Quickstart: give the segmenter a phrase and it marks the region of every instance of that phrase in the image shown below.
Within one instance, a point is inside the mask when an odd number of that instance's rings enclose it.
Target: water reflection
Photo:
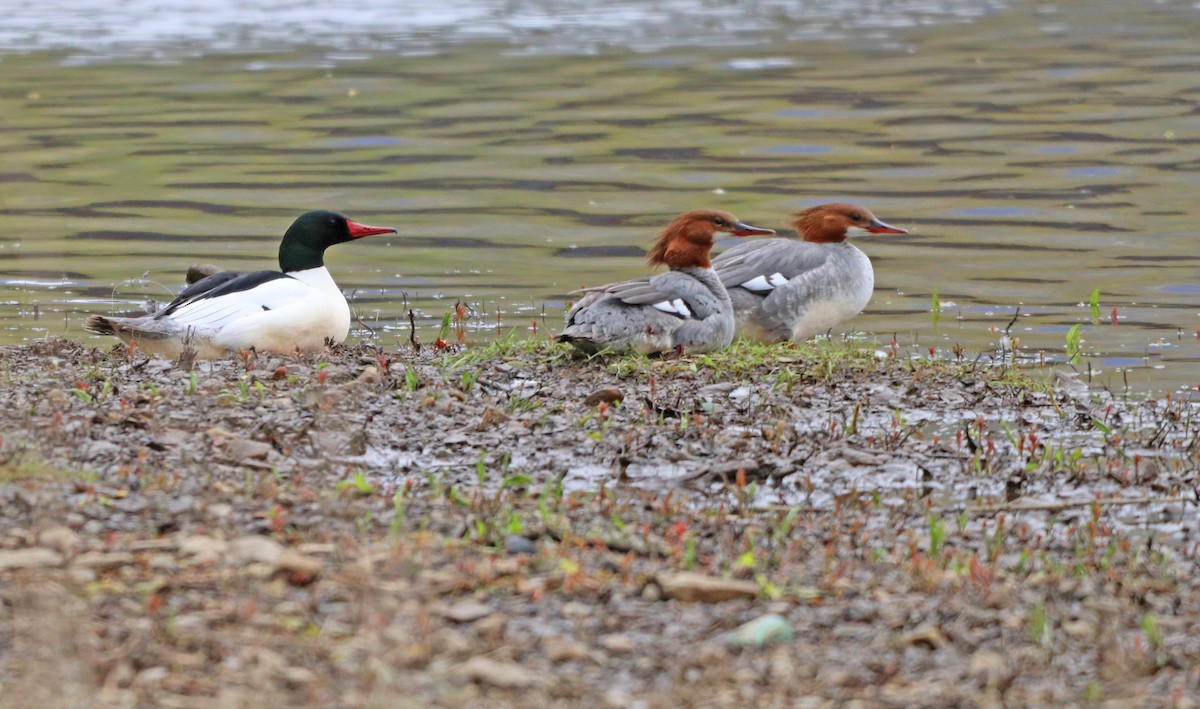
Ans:
[[[67,51],[70,66],[116,57],[168,61],[209,54],[276,51],[302,45],[336,49],[333,53],[283,61],[259,60],[247,66],[253,70],[330,67],[379,55],[425,56],[453,45],[474,42],[503,43],[509,52],[591,55],[617,48],[642,52],[703,46],[733,48],[800,41],[881,40],[889,30],[943,23],[964,23],[1006,7],[1000,0],[894,0],[884,3],[843,0],[755,0],[734,3],[699,0],[623,0],[600,4],[583,0],[457,0],[451,3],[405,3],[402,8],[375,0],[343,0],[337,4],[312,0],[254,3],[220,0],[164,5],[158,0],[126,0],[116,3],[99,0],[65,0],[52,4],[25,3],[19,13],[8,13],[0,30],[0,47],[18,51]],[[788,57],[735,59],[735,69],[760,69],[791,65]]]

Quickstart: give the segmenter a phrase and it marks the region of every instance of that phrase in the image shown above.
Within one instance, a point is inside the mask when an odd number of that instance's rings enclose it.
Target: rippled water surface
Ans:
[[[725,208],[758,225],[782,227],[795,209],[834,199],[858,201],[913,234],[859,240],[876,265],[876,298],[846,329],[915,350],[994,352],[1009,322],[1019,352],[1031,359],[1062,359],[1066,330],[1081,322],[1085,362],[1099,384],[1118,389],[1195,391],[1200,381],[1200,204],[1200,80],[1195,61],[1200,12],[1191,2],[1118,3],[806,3],[627,2],[611,5],[482,1],[398,15],[383,3],[349,0],[333,10],[301,1],[223,12],[164,10],[145,0],[124,3],[71,2],[28,6],[0,30],[0,342],[21,342],[53,333],[108,344],[80,330],[86,313],[136,310],[147,299],[168,300],[189,264],[202,260],[237,269],[272,268],[278,238],[296,215],[310,208],[333,208],[401,232],[331,249],[327,261],[362,319],[355,335],[377,334],[387,346],[407,339],[410,306],[424,340],[434,339],[441,316],[459,300],[472,308],[471,342],[512,330],[556,331],[569,290],[644,273],[642,247],[675,212],[709,206]],[[943,310],[936,328],[930,310],[935,288]],[[1098,324],[1085,303],[1100,289]]]

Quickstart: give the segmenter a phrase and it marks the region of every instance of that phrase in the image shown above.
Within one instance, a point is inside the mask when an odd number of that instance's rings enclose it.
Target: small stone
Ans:
[[[277,675],[286,682],[293,685],[306,685],[312,683],[316,678],[316,674],[307,668],[294,666],[287,666],[277,670]]]
[[[158,683],[167,677],[168,671],[166,667],[156,666],[144,669],[138,672],[134,678],[133,683],[139,686],[144,686]]]
[[[945,645],[946,641],[945,637],[937,627],[931,624],[925,624],[902,636],[902,642],[907,645],[921,646],[931,650],[936,650]]]
[[[278,570],[286,573],[288,582],[295,586],[304,586],[312,582],[319,576],[323,565],[321,561],[310,556],[294,551],[284,549],[276,558],[275,565]]]
[[[371,365],[367,365],[351,384],[356,385],[371,385],[378,384],[382,381],[382,377],[377,367]]]
[[[55,526],[42,530],[38,535],[38,544],[43,547],[47,547],[67,556],[72,555],[79,550],[81,543],[79,535],[69,528],[64,526]]]
[[[584,400],[584,405],[590,407],[594,407],[601,403],[610,403],[622,401],[625,396],[620,389],[613,387],[608,387],[595,390],[588,396]]]
[[[542,642],[543,649],[550,661],[557,663],[582,660],[588,657],[587,648],[583,644],[561,636],[546,637]]]
[[[485,641],[498,644],[503,641],[507,627],[508,617],[501,613],[493,613],[476,622],[473,627],[477,636]]]
[[[214,503],[207,506],[207,511],[213,518],[222,518],[227,516],[232,513],[233,509],[232,505],[225,503]]]
[[[758,587],[755,582],[720,578],[692,572],[660,572],[654,577],[654,581],[662,591],[665,598],[683,601],[713,603],[736,599],[754,599],[758,594]]]
[[[565,617],[572,618],[587,618],[593,615],[594,611],[593,606],[576,601],[569,601],[562,606],[560,613]]]
[[[147,563],[148,568],[160,571],[173,571],[177,569],[179,565],[175,559],[171,554],[161,553],[157,553],[150,557]]]
[[[225,455],[232,460],[237,461],[266,459],[269,453],[273,450],[273,446],[268,443],[235,437],[225,441],[224,446]]]
[[[486,605],[473,600],[466,600],[449,606],[443,605],[435,606],[432,613],[457,623],[471,623],[492,614],[494,609]]]
[[[766,614],[743,624],[727,636],[726,640],[728,644],[741,647],[761,647],[769,645],[786,643],[792,640],[793,632],[787,620],[781,616],[774,614]]]
[[[121,447],[117,444],[104,440],[96,440],[84,446],[82,455],[85,460],[92,461],[104,458],[116,457],[121,451]]]
[[[725,646],[717,642],[708,641],[702,644],[696,650],[693,656],[692,664],[702,668],[706,668],[719,666],[728,660],[729,653]]]
[[[981,686],[995,686],[1002,678],[1005,671],[1005,658],[998,653],[985,650],[978,650],[970,658],[968,672]]]
[[[41,547],[33,547],[24,549],[0,551],[0,570],[47,567],[52,566],[60,566],[64,560],[63,555],[56,551]]]
[[[149,551],[168,551],[180,549],[180,540],[172,537],[163,537],[151,539],[133,540],[128,543],[126,547],[130,552]],[[211,540],[211,538],[200,534],[199,539]]]
[[[536,554],[538,550],[536,545],[530,540],[523,536],[514,534],[509,534],[504,539],[505,550],[510,554],[525,554],[532,555]]]
[[[275,566],[283,551],[283,546],[265,537],[254,535],[248,535],[232,540],[228,545],[226,552],[226,561],[231,564],[240,564],[256,562]]]
[[[1087,638],[1096,635],[1095,630],[1092,624],[1083,620],[1069,620],[1062,623],[1062,630],[1069,636],[1075,638]]]
[[[872,467],[881,465],[884,461],[883,457],[858,449],[846,447],[841,450],[842,459],[855,466]]]
[[[79,555],[73,560],[72,565],[102,571],[128,565],[134,563],[134,556],[127,552],[86,552]]]
[[[84,567],[70,566],[67,571],[69,578],[75,583],[81,586],[84,586],[97,580],[98,575],[93,569]]]
[[[625,654],[633,652],[636,647],[636,645],[632,638],[624,634],[612,634],[604,636],[600,640],[600,644],[606,651],[616,654]]]
[[[731,382],[722,382],[703,386],[697,392],[699,396],[706,397],[713,397],[729,393],[735,389],[737,385]]]
[[[482,656],[476,656],[456,668],[456,673],[468,680],[495,687],[511,689],[523,689],[541,685],[543,681],[541,677],[518,664],[498,661]]]
[[[207,554],[215,558],[225,553],[230,544],[223,540],[201,534],[184,537],[179,543],[179,553],[188,557],[201,554]]]

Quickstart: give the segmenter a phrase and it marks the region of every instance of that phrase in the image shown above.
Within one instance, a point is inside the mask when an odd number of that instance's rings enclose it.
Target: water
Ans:
[[[1056,4],[923,2],[725,3],[700,0],[595,4],[479,1],[399,14],[387,4],[353,0],[332,7],[303,2],[166,11],[148,0],[123,3],[73,2],[22,7],[0,27],[0,344],[57,334],[107,345],[80,330],[89,313],[136,310],[146,299],[167,300],[191,262],[205,261],[236,269],[271,268],[278,239],[293,218],[308,208],[337,208],[362,221],[396,226],[400,237],[375,237],[331,250],[327,261],[361,318],[354,336],[377,335],[387,347],[407,340],[409,307],[427,343],[444,313],[460,300],[472,309],[468,342],[507,332],[557,331],[570,289],[642,274],[641,248],[673,214],[696,207],[721,207],[762,226],[785,227],[790,211],[829,200],[857,200],[912,235],[858,240],[876,264],[876,294],[866,312],[845,329],[916,352],[995,352],[1010,321],[1019,354],[1031,361],[1062,359],[1067,329],[1082,323],[1084,362],[1099,387],[1193,394],[1200,382],[1200,261],[1194,238],[1200,170],[1194,40],[1200,30],[1200,9],[1185,1],[1146,4],[1136,10],[1077,0]],[[1100,321],[1093,324],[1086,301],[1098,287]],[[930,310],[934,288],[944,310],[935,329]]]

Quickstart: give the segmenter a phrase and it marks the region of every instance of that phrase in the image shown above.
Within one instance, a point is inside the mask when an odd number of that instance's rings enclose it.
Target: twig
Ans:
[[[1005,334],[1009,334],[1011,331],[1011,329],[1017,320],[1021,311],[1019,305],[1016,309],[1012,318],[1004,329]]]
[[[415,316],[413,310],[410,308],[408,312],[410,327],[410,342],[416,353],[420,353],[420,345],[416,338],[415,331]]]

